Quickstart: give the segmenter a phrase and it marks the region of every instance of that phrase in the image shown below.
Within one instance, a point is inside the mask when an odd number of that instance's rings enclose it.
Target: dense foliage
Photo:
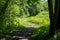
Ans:
[[[36,39],[41,40],[46,40],[44,38],[48,39],[46,38],[48,38],[49,28],[50,20],[49,19],[48,8],[48,4],[46,0],[0,0],[0,38],[7,38],[11,36],[12,34],[13,36],[13,32],[17,30],[24,29],[27,27],[33,27],[35,30],[32,36],[33,40],[38,40]],[[49,40],[50,40],[50,39],[49,38]]]
[[[26,17],[34,16],[40,13],[40,11],[44,11],[42,10],[46,8],[47,11],[47,6],[45,7],[43,3],[40,2],[40,0],[23,0],[25,1],[21,0],[1,0],[0,5],[0,11],[1,9],[0,13],[1,15],[0,20],[1,18],[0,22],[1,26],[2,26],[4,27],[0,27],[0,28],[4,30],[8,27],[10,26],[11,28],[13,24],[14,26],[14,22],[15,22],[19,23],[15,20],[17,19],[15,18]],[[45,3],[45,2],[44,1],[44,3]],[[41,6],[41,7],[40,8],[40,6]]]

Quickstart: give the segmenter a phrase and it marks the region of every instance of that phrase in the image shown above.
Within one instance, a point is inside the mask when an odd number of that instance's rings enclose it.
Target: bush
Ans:
[[[49,36],[49,26],[43,26],[37,29],[36,30],[34,34],[33,36],[32,34],[32,40],[47,40]]]

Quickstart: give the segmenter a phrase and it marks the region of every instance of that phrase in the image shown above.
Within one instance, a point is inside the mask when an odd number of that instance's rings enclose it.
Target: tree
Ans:
[[[55,33],[54,25],[53,14],[53,9],[52,0],[48,0],[48,4],[49,10],[50,22],[50,33],[49,31],[50,36],[53,36]]]
[[[40,0],[28,0],[27,3],[29,7],[28,8],[29,16],[36,16],[39,12],[41,10],[38,10],[37,4],[40,4]]]
[[[56,30],[60,29],[60,0],[55,0],[56,4],[56,5],[55,9],[56,7],[56,12],[54,13],[58,13],[56,15],[56,23],[57,21],[56,26]]]
[[[60,5],[60,1],[59,0],[55,0],[54,12],[53,9],[52,0],[48,0],[49,11],[50,19],[50,32],[49,33],[51,38],[56,32],[56,31],[59,27],[60,22],[59,20],[60,16],[59,18],[60,13],[59,15],[60,12],[59,10],[60,10],[59,6],[60,7],[59,3]]]
[[[0,30],[3,29],[4,19],[4,15],[7,7],[10,0],[6,0],[6,1],[3,7],[1,8],[0,13]]]

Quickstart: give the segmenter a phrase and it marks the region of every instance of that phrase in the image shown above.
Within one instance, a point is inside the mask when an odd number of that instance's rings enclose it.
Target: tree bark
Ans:
[[[55,30],[54,25],[55,24],[54,20],[54,16],[52,15],[54,15],[53,11],[53,7],[52,0],[48,0],[48,3],[49,11],[50,23],[50,27],[49,36],[51,37],[55,34]]]
[[[57,11],[57,24],[56,22],[57,26],[56,24],[56,30],[60,29],[60,0],[57,0],[58,4],[59,5],[55,7],[58,8]],[[57,4],[56,3],[56,5],[57,5]]]
[[[53,9],[52,0],[48,0],[49,13],[50,17],[50,30],[49,34],[51,38],[55,33],[58,28],[60,28],[60,18],[59,20],[60,16],[59,18],[60,12],[60,0],[55,0],[55,4],[54,8],[55,6],[54,11],[53,13]]]

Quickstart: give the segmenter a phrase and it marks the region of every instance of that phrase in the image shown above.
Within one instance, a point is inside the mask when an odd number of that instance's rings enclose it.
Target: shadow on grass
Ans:
[[[19,27],[15,28],[14,32],[13,30],[10,32],[4,32],[0,33],[0,40],[4,40],[2,39],[7,40],[17,40],[22,38],[22,39],[26,38],[30,39],[33,34],[33,33],[35,29],[36,28],[28,27],[28,28],[21,26],[23,27]]]
[[[17,27],[17,29],[11,33],[6,36],[5,34],[6,37],[6,40],[18,40],[26,38],[30,40],[48,40],[49,36],[49,27],[47,26],[42,26],[42,27],[35,29],[37,28],[27,27],[29,28],[23,27]]]

